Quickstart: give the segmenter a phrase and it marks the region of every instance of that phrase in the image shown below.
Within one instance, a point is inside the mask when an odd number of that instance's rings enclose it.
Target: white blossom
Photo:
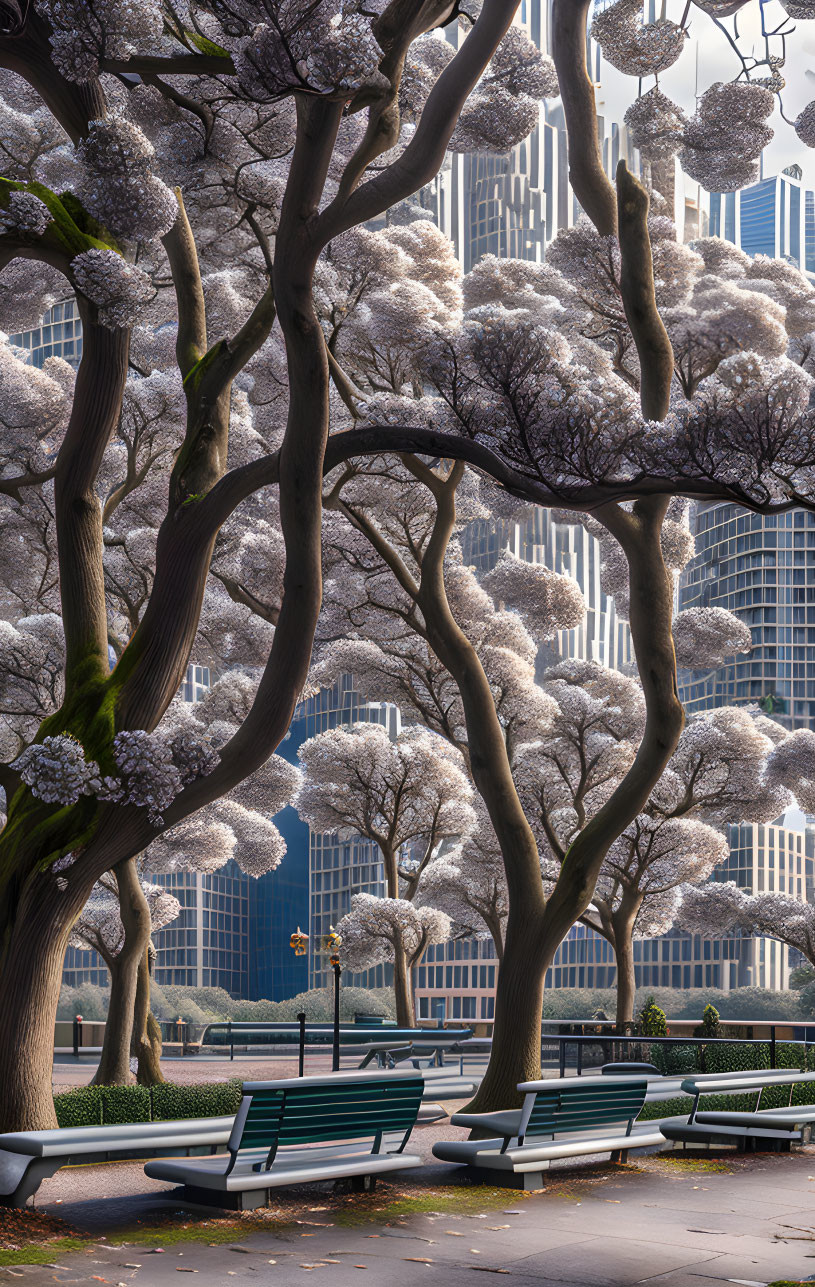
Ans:
[[[21,778],[30,788],[33,795],[46,802],[72,806],[83,796],[94,794],[100,787],[99,768],[95,761],[87,760],[81,743],[66,733],[45,737],[42,742],[28,746],[12,765],[19,773]]]
[[[103,249],[90,249],[73,258],[71,266],[78,288],[98,307],[100,324],[112,329],[129,326],[135,321],[143,304],[152,297],[152,289],[149,279],[137,266],[128,263],[114,251]]]

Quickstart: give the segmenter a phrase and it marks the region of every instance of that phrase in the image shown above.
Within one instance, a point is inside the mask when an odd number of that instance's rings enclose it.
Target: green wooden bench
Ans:
[[[355,1072],[277,1081],[244,1083],[244,1095],[227,1144],[228,1155],[192,1159],[182,1158],[151,1161],[144,1168],[149,1177],[184,1184],[186,1199],[208,1205],[244,1210],[269,1204],[271,1189],[294,1184],[350,1178],[354,1188],[372,1188],[378,1175],[422,1165],[420,1157],[403,1152],[419,1113],[424,1081],[419,1073]]]
[[[525,1189],[543,1188],[543,1173],[554,1159],[612,1152],[624,1159],[630,1149],[666,1145],[656,1122],[634,1124],[647,1096],[648,1084],[645,1078],[601,1077],[560,1078],[519,1084],[518,1089],[526,1094],[521,1109],[482,1114],[456,1113],[450,1123],[478,1131],[486,1138],[437,1142],[432,1153],[440,1160],[466,1164],[478,1171],[502,1174],[509,1183],[519,1183]]]

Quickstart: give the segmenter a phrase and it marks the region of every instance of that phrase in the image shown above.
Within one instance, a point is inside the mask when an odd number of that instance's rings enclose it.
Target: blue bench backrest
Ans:
[[[402,1078],[389,1075],[379,1080],[367,1078],[352,1082],[341,1081],[331,1084],[292,1083],[284,1087],[255,1088],[243,1098],[228,1144],[233,1166],[240,1150],[263,1148],[269,1150],[265,1166],[270,1166],[278,1147],[372,1139],[372,1152],[378,1152],[383,1134],[400,1133],[403,1137],[398,1151],[402,1151],[415,1124],[423,1092],[423,1079],[415,1076]]]
[[[610,1078],[607,1085],[582,1087],[578,1084],[569,1087],[535,1092],[531,1112],[523,1130],[523,1135],[530,1136],[548,1135],[589,1130],[598,1127],[634,1121],[646,1100],[647,1081],[628,1082],[616,1084]]]

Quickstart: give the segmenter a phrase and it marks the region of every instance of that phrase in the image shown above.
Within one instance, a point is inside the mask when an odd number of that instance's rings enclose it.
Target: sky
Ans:
[[[690,37],[685,52],[675,65],[659,78],[660,88],[687,113],[694,111],[695,97],[716,80],[733,80],[740,70],[740,64],[724,36],[705,13],[693,4],[690,17]],[[785,115],[794,121],[804,106],[815,98],[815,21],[790,20],[778,0],[767,0],[763,5],[767,29],[773,30],[786,18],[786,27],[795,29],[786,42],[786,65],[781,71],[788,82],[781,96]],[[769,123],[776,133],[774,139],[765,151],[764,175],[777,173],[790,164],[797,163],[804,171],[804,181],[815,189],[815,150],[806,147],[776,109]],[[637,92],[637,81],[605,65],[604,82],[598,94],[599,101],[606,104],[613,119],[620,119]],[[763,56],[764,41],[761,35],[760,0],[751,1],[738,15],[739,43],[743,53]],[[679,22],[685,7],[685,0],[666,0],[666,17]],[[771,52],[781,54],[781,41],[774,39]],[[643,81],[643,92],[653,87],[653,77]],[[732,18],[723,21],[732,33]],[[765,75],[764,68],[756,75]]]

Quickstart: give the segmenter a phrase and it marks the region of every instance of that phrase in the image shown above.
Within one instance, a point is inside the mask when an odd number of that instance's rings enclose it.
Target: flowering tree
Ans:
[[[450,918],[443,912],[427,905],[417,906],[403,898],[381,898],[361,892],[353,896],[350,910],[340,921],[336,929],[342,938],[342,955],[347,967],[353,971],[362,971],[382,962],[393,961],[397,963],[404,961],[407,975],[420,963],[429,944],[444,942],[450,936]],[[397,1023],[409,1026],[415,1026],[414,1006],[408,983],[406,1006],[399,1007],[400,993],[397,985]]]
[[[740,931],[747,935],[765,935],[779,940],[802,954],[811,964],[815,964],[815,913],[811,904],[782,893],[767,892],[750,895],[733,882],[711,882],[700,887],[683,890],[679,919],[684,928],[690,932],[704,936],[717,936]]]
[[[739,708],[721,708],[693,716],[684,729],[673,756],[642,811],[609,847],[590,905],[580,919],[612,943],[617,965],[618,1026],[622,1029],[633,1020],[635,985],[633,938],[663,933],[675,919],[679,885],[705,880],[727,855],[726,824],[744,819],[767,821],[779,815],[790,801],[777,760],[787,734],[774,722]],[[514,774],[526,812],[534,827],[549,879],[555,878],[573,840],[618,788],[633,760],[640,740],[645,703],[637,681],[592,663],[564,662],[549,670],[543,685],[560,709],[551,738],[521,748]],[[734,623],[715,618],[721,626],[719,651],[732,647]]]
[[[83,322],[84,354],[75,381],[59,362],[37,375],[4,350],[2,506],[10,620],[61,609],[65,653],[48,708],[32,707],[24,741],[3,758],[10,817],[3,833],[0,1022],[21,1039],[0,1052],[0,1128],[52,1125],[49,1049],[61,958],[71,926],[100,875],[235,786],[266,760],[284,734],[305,679],[321,595],[321,489],[336,504],[337,465],[389,452],[413,459],[439,501],[428,572],[414,599],[427,644],[459,684],[473,770],[512,873],[502,988],[534,1017],[546,948],[534,947],[531,976],[527,943],[555,943],[587,903],[607,848],[642,809],[681,732],[670,625],[671,590],[659,539],[671,493],[734,499],[766,510],[809,501],[813,468],[807,331],[778,358],[738,349],[686,399],[677,398],[674,353],[657,302],[647,191],[622,167],[614,187],[603,170],[585,48],[590,0],[553,0],[553,69],[511,25],[514,0],[486,0],[475,21],[456,5],[415,0],[373,6],[205,0],[186,6],[2,0],[0,88],[7,177],[0,182],[0,324],[10,332],[34,321],[49,303],[73,293]],[[512,497],[591,512],[619,540],[630,569],[631,626],[646,698],[646,729],[628,775],[570,849],[562,883],[544,907],[535,843],[512,791],[504,728],[490,684],[446,607],[440,576],[462,464],[438,471],[425,462],[456,459],[491,474]],[[362,303],[375,321],[409,317],[392,375],[377,339],[350,378],[338,353],[352,327],[329,348],[331,322],[317,290],[330,245],[413,194],[437,173],[448,145],[494,147],[519,140],[534,122],[533,99],[560,88],[574,194],[600,237],[619,241],[618,293],[632,342],[622,345],[624,372],[614,370],[617,341],[575,326],[521,281],[505,303],[476,306],[418,351],[412,343],[449,304],[422,277],[422,233],[405,233],[399,247],[417,267],[416,282]],[[744,59],[735,82],[707,88],[692,121],[658,103],[656,123],[640,104],[641,131],[719,191],[748,180],[767,134],[782,53]],[[197,639],[203,647],[258,646],[263,673],[250,711],[213,763],[189,745],[170,755],[148,742],[178,687]],[[688,12],[644,26],[630,0],[615,0],[595,33],[608,56],[632,76],[647,79],[681,54]],[[492,1070],[482,1093],[507,1098],[538,1060],[531,1018],[516,1067]],[[776,303],[791,287],[805,315],[813,287],[771,260],[763,290]],[[453,55],[431,32],[460,15],[466,35]],[[52,863],[74,854],[66,890],[56,888]],[[809,108],[795,125],[803,142],[813,141]],[[39,704],[48,685],[24,683]]]
[[[450,4],[387,4],[375,13],[320,4],[171,5],[11,4],[0,9],[0,92],[7,176],[0,183],[0,323],[9,332],[26,326],[55,300],[74,295],[83,326],[83,356],[75,380],[59,361],[37,374],[4,346],[2,482],[6,595],[20,618],[61,608],[65,661],[52,662],[52,684],[23,682],[31,691],[23,745],[9,748],[1,776],[10,803],[3,848],[2,1023],[20,1037],[2,1050],[0,1126],[51,1126],[50,1055],[61,960],[71,928],[101,873],[143,851],[158,832],[216,801],[265,762],[284,734],[307,673],[310,641],[320,604],[320,498],[328,427],[344,403],[329,392],[331,361],[313,299],[317,261],[330,242],[413,193],[435,175],[460,116],[470,145],[503,114],[514,142],[533,120],[519,74],[554,78],[528,40],[503,40],[515,8],[511,0],[490,0],[451,58],[426,34],[453,16]],[[199,643],[202,651],[248,648],[264,668],[251,708],[214,760],[187,740],[170,751],[151,739]],[[258,550],[280,555],[276,575],[258,577]],[[57,888],[52,864],[74,857]],[[468,95],[487,73],[469,112]],[[12,557],[25,542],[25,567]]]
[[[416,940],[417,947],[409,949],[407,925],[413,925],[419,912],[405,910],[415,901],[430,860],[443,841],[460,839],[474,829],[475,817],[470,801],[473,793],[459,752],[437,734],[418,726],[405,729],[392,741],[382,725],[361,723],[349,730],[330,729],[306,741],[298,753],[305,775],[294,805],[312,828],[322,831],[351,832],[373,841],[382,853],[387,898],[364,904],[364,919],[357,903],[353,915],[358,929],[351,955],[354,960],[360,959],[363,918],[367,926],[379,908],[388,932],[376,935],[376,961],[387,959],[393,962],[397,1023],[412,1027],[415,1020],[410,971],[425,949],[421,933]],[[383,942],[390,942],[392,950],[387,957],[381,956]],[[428,925],[432,923],[431,908],[421,910]],[[443,941],[435,936],[426,942]]]

